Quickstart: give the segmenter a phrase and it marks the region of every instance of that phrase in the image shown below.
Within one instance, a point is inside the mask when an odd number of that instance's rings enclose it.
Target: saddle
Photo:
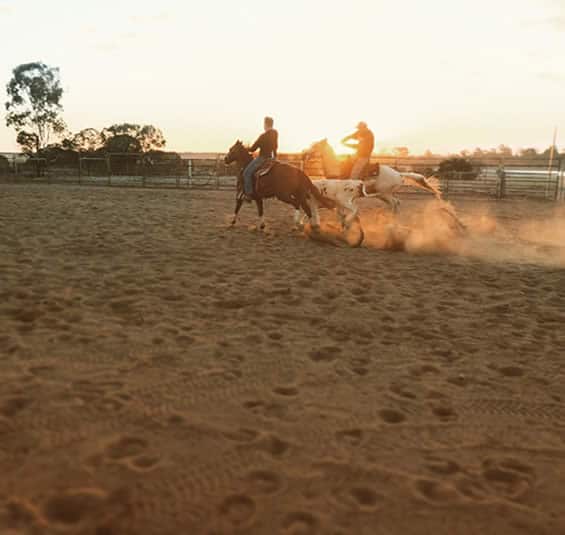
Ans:
[[[377,163],[369,163],[365,166],[360,175],[359,180],[365,180],[375,178],[379,175],[380,171],[380,163],[376,162]],[[342,173],[340,176],[334,177],[328,176],[328,178],[336,178],[345,180],[349,179],[354,160],[352,158],[345,161],[341,168]]]
[[[268,160],[267,160],[256,170],[254,175],[256,179],[258,179],[263,176],[269,173],[273,167],[279,163],[277,160],[270,159]]]
[[[262,163],[260,167],[256,170],[253,176],[254,188],[254,192],[259,192],[261,189],[261,179],[267,175],[276,166],[280,164],[277,160],[269,159]]]

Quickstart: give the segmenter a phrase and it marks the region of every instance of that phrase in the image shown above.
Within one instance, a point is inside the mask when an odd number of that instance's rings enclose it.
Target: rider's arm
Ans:
[[[355,133],[350,135],[349,135],[345,137],[341,140],[341,143],[345,145],[347,141],[352,140],[350,139],[355,139]]]
[[[342,141],[342,144],[347,147],[352,149],[356,149],[358,148],[358,144],[356,143],[348,143],[344,141]]]
[[[277,158],[278,146],[278,133],[275,132],[275,136],[273,150],[273,156],[275,160]]]
[[[259,136],[252,146],[248,148],[249,153],[250,152],[252,152],[256,151],[260,144],[262,138],[264,134],[263,134]]]

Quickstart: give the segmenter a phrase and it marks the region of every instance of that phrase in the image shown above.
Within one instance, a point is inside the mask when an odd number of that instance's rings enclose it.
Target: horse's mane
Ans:
[[[325,138],[321,140],[316,142],[311,145],[311,149],[317,151],[322,155],[326,155],[329,156],[335,160],[337,160],[337,157],[333,148]]]
[[[324,151],[329,154],[332,158],[333,159],[337,161],[337,156],[333,148],[330,144],[326,139],[325,139],[320,142],[321,147]]]
[[[340,176],[342,164],[336,154],[333,148],[326,138],[312,144],[312,150],[316,151],[320,154],[325,172],[327,176]]]

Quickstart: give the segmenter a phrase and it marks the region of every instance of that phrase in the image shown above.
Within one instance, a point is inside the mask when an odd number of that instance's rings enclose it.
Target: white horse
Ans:
[[[321,157],[326,179],[312,180],[322,195],[335,201],[337,211],[343,230],[347,230],[353,221],[359,221],[357,199],[364,197],[374,197],[385,201],[391,208],[394,215],[398,212],[400,201],[393,195],[404,185],[411,185],[432,193],[437,199],[441,201],[441,192],[439,188],[439,181],[434,177],[427,178],[423,175],[411,172],[399,172],[386,165],[374,165],[369,168],[368,177],[364,180],[357,180],[338,178],[345,174],[333,150],[326,139],[312,145],[311,149],[305,153],[306,160],[311,157],[314,153],[318,153]],[[457,233],[462,233],[466,231],[466,227],[449,207],[439,204],[438,210],[447,216],[448,222]],[[295,225],[300,223],[300,212],[298,209],[295,213]]]
[[[398,213],[400,202],[394,195],[403,185],[411,185],[432,193],[437,199],[441,199],[441,193],[438,180],[434,178],[427,178],[422,174],[410,172],[399,172],[388,166],[380,165],[369,167],[367,178],[363,181],[367,186],[367,192],[370,188],[371,196],[379,198],[387,203],[393,213]],[[310,149],[305,152],[305,161],[317,154],[321,158],[325,176],[329,179],[337,179],[341,181],[348,176],[348,172],[342,169],[342,165],[336,156],[334,151],[326,138],[313,144]]]

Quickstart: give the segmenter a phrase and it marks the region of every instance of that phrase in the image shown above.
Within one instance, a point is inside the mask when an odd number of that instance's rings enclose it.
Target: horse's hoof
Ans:
[[[360,233],[358,239],[354,243],[350,243],[350,246],[353,248],[357,248],[361,246],[364,240],[364,233],[362,229],[361,228]]]

